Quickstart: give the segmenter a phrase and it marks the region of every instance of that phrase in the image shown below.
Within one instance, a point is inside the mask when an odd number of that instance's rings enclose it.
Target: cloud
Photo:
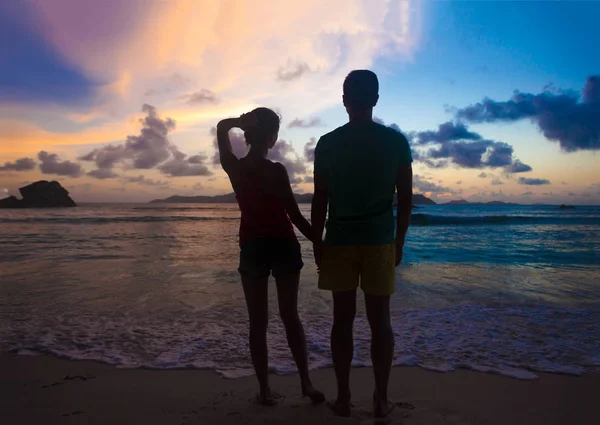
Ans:
[[[421,176],[416,173],[413,177],[413,187],[423,193],[427,193],[428,192],[436,194],[452,194],[456,193],[456,191],[448,187],[441,186],[426,180]]]
[[[304,120],[296,118],[288,124],[288,128],[305,128],[320,127],[325,125],[319,117],[313,117],[308,120]]]
[[[457,185],[461,185],[462,184],[462,180],[460,180],[456,182]]]
[[[416,145],[422,145],[432,143],[445,143],[450,141],[463,140],[483,140],[482,136],[474,132],[470,132],[464,124],[451,122],[445,122],[447,123],[440,124],[437,131],[426,131],[414,133],[411,135]]]
[[[158,115],[156,107],[145,103],[142,107],[142,111],[146,113],[146,117],[139,120],[142,125],[141,133],[135,136],[131,135],[127,137],[125,144],[117,145],[108,145],[94,150],[78,158],[83,161],[94,161],[98,168],[111,168],[121,162],[126,163],[128,168],[139,169],[151,169],[164,162],[171,156],[172,146],[166,136],[175,128],[175,122],[172,118],[161,119]]]
[[[82,161],[91,161],[95,162],[97,167],[101,169],[110,169],[114,167],[116,163],[123,160],[126,156],[126,149],[125,145],[108,145],[99,149],[95,149],[87,154],[77,158]]]
[[[309,142],[305,145],[304,150],[304,154],[306,161],[313,162],[314,162],[315,156],[315,150],[317,142],[316,138],[311,138]]]
[[[477,176],[480,178],[487,178],[488,175],[486,174],[488,173],[482,172]]]
[[[513,167],[517,161],[523,165],[519,160],[513,157],[513,147],[505,142],[494,141],[485,139],[478,133],[470,131],[467,126],[459,122],[447,122],[439,125],[437,130],[433,130],[409,133],[409,138],[413,146],[439,145],[438,146],[423,152],[413,149],[413,160],[419,161],[432,168],[442,168],[452,163],[461,167],[470,168],[479,168],[488,167],[492,168]]]
[[[115,178],[119,176],[111,170],[113,169],[107,168],[98,168],[100,169],[93,170],[87,173],[87,175],[98,179],[104,179]]]
[[[167,181],[155,180],[147,178],[142,175],[140,175],[136,177],[123,177],[123,181],[127,183],[136,183],[149,186],[165,186],[169,184]]]
[[[72,177],[79,177],[82,173],[82,169],[79,164],[69,161],[60,161],[58,155],[49,153],[45,151],[40,151],[37,158],[41,161],[40,168],[41,172],[45,174],[53,174]]]
[[[94,150],[78,158],[83,161],[95,162],[98,169],[87,173],[93,177],[103,179],[118,176],[111,171],[116,165],[121,164],[127,169],[157,169],[161,172],[172,177],[189,176],[208,176],[213,174],[205,164],[207,157],[203,155],[188,156],[171,143],[168,138],[169,132],[175,128],[175,121],[170,118],[161,118],[158,114],[156,108],[145,103],[141,110],[147,114],[145,118],[139,120],[142,125],[141,134],[134,136],[127,136],[125,144],[115,145],[108,145]]]
[[[302,178],[298,176],[307,172],[306,165],[303,158],[299,157],[290,143],[284,140],[279,140],[275,145],[268,153],[267,158],[273,161],[279,162],[284,165],[288,173],[291,183],[294,185],[302,182]]]
[[[588,77],[580,94],[573,91],[546,89],[538,94],[525,93],[517,91],[509,101],[497,101],[487,98],[476,104],[457,110],[456,117],[460,120],[476,123],[511,122],[524,119],[529,119],[535,123],[546,138],[559,143],[562,150],[569,152],[580,150],[595,150],[600,149],[600,75]]]
[[[36,165],[36,163],[33,159],[29,158],[21,158],[13,162],[6,162],[0,166],[0,171],[28,171],[34,169]]]
[[[506,155],[507,145],[502,142],[496,142],[489,140],[480,140],[474,142],[452,141],[441,144],[439,148],[435,149],[431,149],[428,153],[429,158],[434,159],[447,159],[459,166],[467,168],[498,167],[509,165],[512,160],[512,147],[509,147],[511,152],[510,156]]]
[[[493,179],[491,182],[492,185],[503,185],[505,184],[502,180],[495,178],[497,179]]]
[[[524,185],[542,185],[551,184],[550,180],[545,179],[533,178],[526,178],[523,177],[519,178],[518,183]]]
[[[521,196],[525,196],[527,197],[533,195],[533,192],[529,191],[527,192],[525,192],[521,194]]]
[[[192,176],[209,176],[213,174],[205,164],[207,157],[202,155],[197,155],[189,157],[175,148],[172,148],[172,158],[158,167],[159,170],[163,173],[173,177]]]
[[[310,70],[308,65],[302,62],[300,63],[292,63],[290,60],[286,65],[281,67],[277,71],[277,80],[289,82],[298,79],[303,75]]]
[[[314,183],[314,177],[312,176],[305,176],[303,180],[304,183]]]
[[[202,89],[202,90],[189,94],[181,96],[180,99],[184,100],[187,104],[200,104],[207,103],[214,104],[218,102],[218,100],[215,93],[211,91],[206,89]]]
[[[244,157],[247,153],[249,148],[242,133],[235,131],[230,131],[229,134],[232,150],[235,156],[239,158]],[[216,128],[212,127],[209,134],[213,136],[213,147],[215,151],[211,161],[213,165],[219,165],[220,163],[218,146],[218,142],[216,136]]]
[[[532,171],[532,170],[531,166],[527,165],[520,161],[521,160],[516,159],[513,163],[505,167],[504,170],[507,173],[520,173]]]

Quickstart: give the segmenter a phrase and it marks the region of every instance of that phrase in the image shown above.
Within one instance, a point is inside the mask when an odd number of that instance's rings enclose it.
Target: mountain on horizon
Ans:
[[[511,206],[520,205],[522,204],[499,201],[495,200],[496,201],[482,202],[472,202],[462,199],[458,200],[453,200],[443,204],[441,205],[504,205]]]

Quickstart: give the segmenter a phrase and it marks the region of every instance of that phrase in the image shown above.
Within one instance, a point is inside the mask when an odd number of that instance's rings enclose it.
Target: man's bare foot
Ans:
[[[265,389],[267,390],[262,390],[256,397],[256,403],[266,406],[272,406],[277,404],[282,397],[278,394],[274,392],[269,388]]]
[[[350,401],[350,397],[342,398],[338,397],[338,399],[327,402],[327,406],[338,416],[343,417],[351,417],[351,410],[352,404]]]
[[[313,384],[307,384],[309,385],[304,385],[302,388],[302,395],[303,397],[307,397],[314,403],[321,403],[325,401],[325,397],[323,393],[315,389],[312,385]]]
[[[376,418],[384,418],[388,416],[392,412],[396,406],[396,404],[392,403],[387,400],[384,400],[379,397],[376,392],[373,395],[373,413]]]

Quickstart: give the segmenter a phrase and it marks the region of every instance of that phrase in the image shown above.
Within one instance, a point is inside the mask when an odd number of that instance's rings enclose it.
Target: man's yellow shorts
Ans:
[[[395,291],[395,243],[390,244],[367,246],[353,246],[324,244],[322,254],[318,285],[320,289],[335,291],[342,291],[356,289],[359,285],[365,293],[372,295],[392,295]]]

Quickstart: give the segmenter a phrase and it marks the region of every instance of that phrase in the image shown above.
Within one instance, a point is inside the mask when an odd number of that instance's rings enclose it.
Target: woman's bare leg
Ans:
[[[300,272],[276,277],[276,281],[280,316],[284,325],[289,346],[295,361],[300,376],[303,396],[307,396],[314,402],[323,402],[325,399],[323,394],[315,389],[312,384],[309,376],[306,341],[304,329],[297,312],[297,301]]]
[[[242,281],[249,317],[249,343],[253,367],[259,382],[260,390],[259,402],[266,404],[275,404],[269,384],[268,379],[268,353],[266,337],[268,321],[268,277],[262,278],[254,278],[242,276]]]

